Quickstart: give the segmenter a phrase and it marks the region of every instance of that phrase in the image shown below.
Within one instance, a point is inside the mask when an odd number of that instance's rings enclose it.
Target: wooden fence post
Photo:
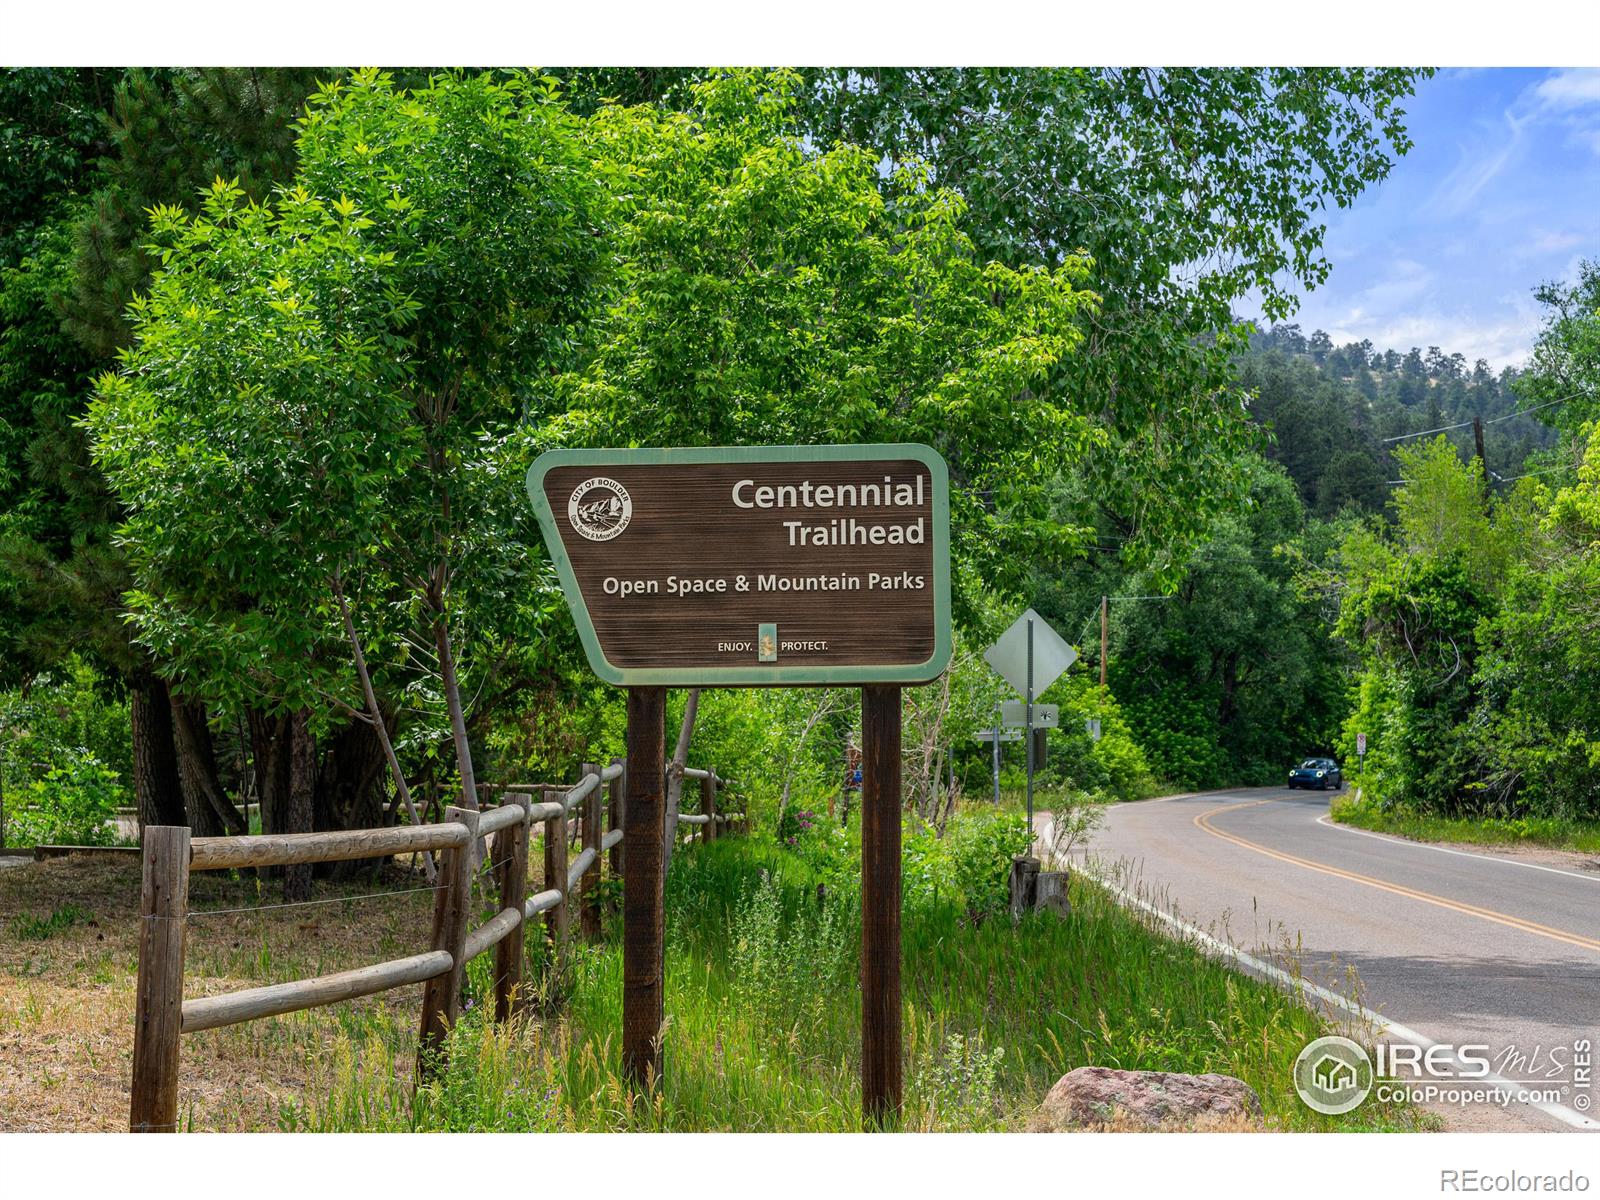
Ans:
[[[663,1014],[664,735],[665,688],[657,686],[628,688],[627,698],[627,792],[625,826],[623,1013],[623,1069],[630,1082],[641,1089],[659,1082],[662,1067],[660,1034]]]
[[[606,797],[601,785],[597,784],[584,802],[582,812],[582,843],[585,851],[594,850],[594,859],[581,878],[580,905],[580,929],[585,942],[599,942],[602,937],[602,927],[599,890],[601,879],[601,854],[603,803]],[[602,766],[597,763],[587,763],[583,765],[584,774],[601,774]]]
[[[700,781],[701,795],[701,812],[709,818],[702,829],[701,842],[714,841],[717,837],[716,775],[713,768],[707,768],[707,775]]]
[[[524,794],[508,794],[502,803],[516,804],[523,809],[523,820],[495,834],[494,856],[500,863],[499,893],[501,909],[523,910],[526,895],[531,796]],[[520,921],[496,946],[495,973],[495,1021],[502,1022],[525,1007],[521,987],[524,957],[525,921]]]
[[[626,783],[626,758],[619,757],[612,760],[613,764],[624,766],[623,772],[609,782],[608,803],[608,830],[613,831],[625,828],[624,807]],[[613,876],[621,876],[624,870],[623,845],[619,840],[610,851],[610,870]]]
[[[146,826],[143,833],[141,908],[130,1112],[130,1132],[176,1132],[177,1100],[189,864],[191,835],[188,827]]]
[[[431,948],[448,952],[452,958],[452,969],[425,982],[418,1052],[418,1081],[432,1077],[444,1063],[446,1034],[457,1020],[465,971],[464,952],[470,919],[472,878],[479,842],[478,836],[479,812],[452,805],[445,811],[445,822],[465,824],[470,834],[466,845],[447,848],[436,895]]]
[[[556,991],[560,990],[564,976],[569,923],[568,846],[567,821],[564,809],[560,814],[546,820],[544,830],[544,887],[562,891],[561,901],[546,911],[546,927],[551,943],[551,964]],[[565,792],[557,789],[545,792],[545,801],[563,805]]]
[[[903,1097],[901,981],[901,830],[902,728],[901,689],[898,685],[866,685],[862,691],[862,894],[861,898],[862,1080],[863,1118],[869,1128],[887,1126],[897,1121]]]

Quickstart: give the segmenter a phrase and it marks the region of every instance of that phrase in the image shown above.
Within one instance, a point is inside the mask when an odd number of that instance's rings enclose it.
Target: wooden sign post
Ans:
[[[862,919],[861,966],[862,1008],[862,1098],[864,1122],[870,1127],[890,1125],[898,1115],[903,1096],[901,981],[901,831],[902,733],[901,688],[897,685],[875,685],[862,688]]]
[[[638,1086],[651,1087],[661,1078],[660,1029],[663,1017],[664,947],[664,739],[665,689],[661,687],[634,687],[627,690],[627,788],[624,851],[626,867],[624,874],[623,1058],[625,1075]]]
[[[863,1078],[863,1116],[872,1128],[893,1123],[901,1104],[901,685],[927,683],[943,672],[951,656],[948,474],[943,458],[926,445],[899,445],[551,451],[541,456],[528,474],[528,489],[592,669],[601,678],[628,691],[624,872],[624,1065],[638,1086],[659,1080],[662,1071],[664,710],[666,687],[861,685],[863,698]]]

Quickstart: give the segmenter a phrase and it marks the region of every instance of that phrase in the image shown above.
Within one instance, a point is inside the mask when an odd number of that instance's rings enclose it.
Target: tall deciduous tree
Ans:
[[[1082,253],[1095,263],[1090,284],[1105,300],[1079,315],[1086,335],[1083,351],[1061,361],[1048,387],[1091,408],[1101,438],[1082,463],[1084,511],[1112,514],[1133,558],[1173,579],[1187,545],[1203,540],[1210,512],[1249,487],[1238,453],[1249,437],[1231,356],[1245,336],[1232,311],[1253,290],[1269,319],[1293,312],[1297,292],[1327,278],[1321,211],[1350,204],[1409,148],[1402,105],[1425,71],[1351,69],[1190,69],[872,68],[809,71],[806,129],[825,145],[838,138],[883,150],[893,162],[925,161],[937,183],[962,194],[978,253],[1012,265],[1055,264]]]
[[[0,454],[0,629],[7,665],[50,666],[73,648],[88,652],[130,692],[135,786],[142,822],[198,823],[197,832],[214,832],[240,822],[229,801],[224,811],[207,710],[192,698],[174,697],[145,649],[129,642],[121,598],[132,579],[112,533],[122,514],[91,459],[76,420],[85,406],[93,375],[128,338],[126,303],[148,280],[147,220],[152,205],[193,206],[198,191],[220,171],[242,177],[259,195],[286,175],[292,162],[292,118],[311,85],[311,71],[255,69],[188,69],[148,71],[8,71],[0,84],[0,227],[7,230],[1,255],[20,245],[23,260],[0,281]],[[36,227],[10,221],[7,209],[38,199]]]
[[[499,604],[534,557],[517,539],[517,521],[500,522],[512,485],[496,469],[495,450],[522,414],[521,393],[560,350],[601,261],[597,234],[604,203],[570,117],[539,80],[447,76],[411,93],[376,71],[318,91],[300,125],[297,178],[264,204],[249,204],[236,184],[216,182],[198,217],[164,207],[153,218],[161,269],[134,309],[134,341],[119,372],[104,377],[89,416],[97,455],[130,513],[125,532],[139,584],[131,599],[139,635],[202,694],[288,712],[312,707],[363,716],[386,741],[388,714],[373,690],[365,640],[398,671],[431,659],[455,751],[463,804],[478,806],[456,647],[515,606]],[[403,798],[406,784],[390,747],[385,747]]]
[[[820,152],[803,139],[793,73],[732,72],[693,86],[683,111],[644,107],[601,109],[591,121],[596,156],[611,167],[618,202],[616,243],[620,267],[609,301],[586,332],[590,352],[579,366],[554,380],[537,438],[555,444],[729,444],[926,441],[940,449],[952,467],[956,555],[968,565],[991,564],[1072,532],[1043,518],[1050,475],[1083,457],[1097,437],[1089,399],[1046,389],[1052,371],[1081,344],[1080,317],[1098,301],[1084,285],[1089,265],[1073,257],[1056,266],[1011,267],[984,259],[969,236],[962,199],[909,166],[881,189],[878,151],[845,144]],[[1039,518],[999,520],[1029,510]]]

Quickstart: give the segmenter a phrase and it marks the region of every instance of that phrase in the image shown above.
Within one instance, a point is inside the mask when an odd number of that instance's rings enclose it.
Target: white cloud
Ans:
[[[1569,109],[1600,103],[1600,69],[1573,68],[1556,71],[1537,85],[1533,91],[1538,100],[1547,107],[1559,109]]]
[[[1523,133],[1531,118],[1527,116],[1519,117],[1508,111],[1503,114],[1507,135],[1499,146],[1485,153],[1464,150],[1459,164],[1436,188],[1427,205],[1438,216],[1455,216],[1464,213],[1481,191],[1510,164],[1523,142]]]
[[[1426,293],[1435,281],[1435,273],[1419,262],[1409,259],[1398,259],[1392,263],[1383,278],[1359,291],[1353,298],[1352,314],[1385,313],[1395,308],[1408,305]]]
[[[1372,318],[1343,328],[1337,327],[1327,330],[1336,345],[1369,339],[1376,348],[1405,351],[1413,347],[1439,346],[1447,353],[1462,353],[1469,363],[1484,358],[1496,369],[1506,366],[1520,366],[1526,361],[1539,330],[1538,318],[1479,321],[1436,313],[1422,313],[1391,318]]]
[[[1571,248],[1581,244],[1584,240],[1583,236],[1577,233],[1569,232],[1545,232],[1530,243],[1530,248],[1536,251],[1555,252]]]
[[[1431,303],[1403,312],[1372,312],[1353,307],[1343,312],[1328,312],[1323,320],[1312,319],[1311,314],[1301,314],[1304,328],[1324,327],[1337,345],[1369,339],[1377,349],[1405,351],[1414,347],[1438,346],[1447,353],[1462,353],[1469,363],[1483,357],[1496,369],[1524,364],[1541,329],[1542,311],[1530,295],[1509,293],[1491,300],[1489,309],[1481,312],[1447,311]]]
[[[1510,260],[1520,264],[1539,259],[1545,259],[1592,242],[1594,236],[1570,230],[1535,229],[1531,235],[1510,249]]]

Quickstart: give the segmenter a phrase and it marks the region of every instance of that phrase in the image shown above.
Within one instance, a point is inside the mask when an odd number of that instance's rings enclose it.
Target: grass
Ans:
[[[48,915],[35,915],[24,913],[12,918],[11,931],[20,940],[42,941],[79,923],[92,923],[92,916],[74,904],[67,904],[53,909]]]
[[[651,1095],[635,1096],[620,1081],[621,932],[610,921],[604,943],[574,947],[566,977],[552,984],[539,938],[530,938],[530,1018],[498,1027],[484,1020],[489,955],[469,967],[470,1007],[452,1036],[450,1064],[438,1082],[412,1093],[420,988],[185,1037],[179,1102],[187,1129],[378,1130],[858,1130],[857,903],[849,887],[825,887],[802,859],[763,840],[736,838],[677,855],[669,882],[664,1081]],[[1302,1106],[1290,1087],[1290,1065],[1302,1046],[1330,1024],[1280,991],[1238,974],[1154,930],[1092,883],[1077,879],[1071,916],[976,920],[949,902],[908,907],[904,917],[907,1129],[1018,1130],[1058,1076],[1079,1065],[1236,1074],[1259,1092],[1266,1129],[1416,1129],[1430,1120],[1412,1109],[1368,1103],[1345,1118],[1324,1118]],[[70,893],[99,913],[99,928],[69,920],[44,941],[0,945],[0,1129],[120,1128],[126,1119],[138,873],[133,865],[69,858],[0,872],[0,920],[54,915],[50,897]],[[212,913],[191,922],[187,995],[203,994],[330,971],[416,951],[427,938],[429,893],[266,913],[220,913],[253,899],[254,881],[195,875],[193,904]],[[318,884],[318,899],[362,891],[349,884]]]
[[[1549,817],[1500,818],[1496,817],[1452,818],[1386,810],[1375,799],[1350,796],[1335,797],[1331,807],[1332,820],[1372,831],[1388,833],[1421,841],[1510,846],[1515,845],[1535,846],[1600,855],[1600,823]]]

